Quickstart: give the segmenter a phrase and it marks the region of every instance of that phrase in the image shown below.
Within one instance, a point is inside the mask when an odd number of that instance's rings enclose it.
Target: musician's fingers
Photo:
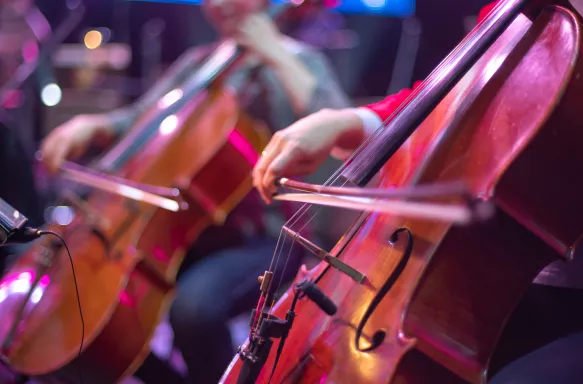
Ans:
[[[69,151],[69,147],[68,144],[64,144],[60,145],[56,145],[56,149],[52,156],[50,160],[49,169],[50,171],[54,173],[58,171],[63,162],[67,156]]]
[[[269,153],[276,153],[274,152],[268,152],[264,150],[262,154],[252,170],[252,183],[254,187],[259,188],[261,185],[261,181],[266,170],[270,160],[267,158]]]
[[[274,187],[264,185],[263,181],[266,176],[267,169],[269,169],[269,165],[267,162],[264,168],[258,172],[254,184],[260,195],[263,200],[268,204],[272,202],[271,196],[274,191]]]
[[[59,143],[59,135],[55,135],[47,138],[43,143],[41,147],[42,153],[42,160],[46,167],[50,172],[55,172],[58,166],[58,158],[64,156],[64,152],[66,149],[66,145]]]
[[[281,150],[269,165],[265,171],[262,181],[262,187],[269,202],[271,201],[271,197],[276,189],[275,180],[283,175],[288,176],[295,174],[298,171],[293,169],[297,164],[299,152],[298,147],[291,145],[287,145]]]
[[[40,159],[45,166],[48,162],[51,155],[52,150],[51,149],[49,145],[48,147],[47,140],[49,139],[44,139],[46,140],[41,143],[40,150],[41,155]]]
[[[271,179],[266,181],[268,183],[272,186],[271,191],[271,195],[275,192],[276,180],[282,177],[287,177],[302,176],[313,173],[317,168],[317,164],[312,161],[300,161],[295,157],[298,155],[294,155],[293,161],[288,163],[286,167],[281,171],[267,171],[266,175]]]
[[[256,188],[260,188],[261,184],[265,171],[271,162],[277,155],[283,143],[280,136],[275,134],[263,151],[257,162],[254,167],[252,174],[253,184]]]

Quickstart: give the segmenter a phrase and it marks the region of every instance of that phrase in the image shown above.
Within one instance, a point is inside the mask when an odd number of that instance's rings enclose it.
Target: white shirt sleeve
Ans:
[[[371,110],[363,107],[354,108],[350,110],[357,115],[361,120],[363,125],[365,136],[368,138],[381,126],[383,122],[377,114]]]

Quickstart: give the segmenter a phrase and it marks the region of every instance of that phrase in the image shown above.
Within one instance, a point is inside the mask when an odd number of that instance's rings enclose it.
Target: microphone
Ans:
[[[5,245],[19,243],[26,243],[36,239],[43,235],[42,231],[34,228],[25,226],[29,219],[9,204],[7,202],[0,198],[0,246]]]
[[[337,311],[337,307],[332,300],[325,295],[311,280],[308,279],[296,284],[296,289],[302,292],[312,301],[323,311],[330,316],[334,315]]]

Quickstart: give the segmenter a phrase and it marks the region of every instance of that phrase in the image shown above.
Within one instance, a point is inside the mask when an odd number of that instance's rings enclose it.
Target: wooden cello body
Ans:
[[[222,224],[226,216],[251,189],[250,172],[256,158],[268,139],[268,131],[241,112],[232,92],[219,86],[202,95],[170,120],[173,125],[162,124],[154,139],[144,146],[116,175],[151,185],[173,187],[180,191],[182,209],[176,212],[99,191],[93,192],[86,203],[88,211],[85,215],[78,211],[73,222],[62,228],[56,225],[48,227],[64,237],[72,254],[83,316],[83,329],[79,312],[75,285],[66,251],[52,239],[41,239],[17,261],[0,283],[0,290],[4,295],[0,311],[2,354],[14,370],[32,376],[50,375],[43,377],[47,381],[78,383],[83,378],[83,383],[113,383],[135,371],[150,351],[149,343],[155,329],[166,313],[173,297],[176,274],[187,249],[207,227]],[[84,350],[78,358],[82,337]],[[28,288],[36,284],[30,296]],[[50,260],[50,265],[44,265],[44,259]]]
[[[579,16],[569,9],[550,5],[531,19],[521,14],[516,17],[428,115],[413,133],[382,167],[378,185],[385,188],[462,180],[470,187],[472,195],[495,203],[497,211],[493,219],[468,226],[395,217],[385,214],[363,214],[330,253],[367,276],[366,281],[359,283],[323,262],[310,271],[303,270],[297,281],[309,278],[337,305],[338,312],[330,317],[309,300],[297,300],[293,322],[271,383],[357,383],[362,384],[487,382],[490,363],[505,324],[514,307],[541,269],[555,260],[568,260],[583,231],[583,183],[578,176],[583,170],[583,155],[575,146],[583,140],[582,116],[579,106],[583,100],[582,62],[580,56],[582,46]],[[236,355],[220,383],[268,383],[275,360],[275,343],[257,380],[245,381],[242,374],[245,363]],[[291,288],[276,304],[271,314],[283,320],[295,296]],[[443,64],[408,101],[415,104],[417,96],[447,69]],[[492,14],[501,15],[520,1],[509,0],[498,6]],[[472,39],[471,35],[449,56],[453,57]],[[478,29],[493,21],[491,16]],[[249,348],[249,340],[241,349]]]
[[[64,170],[70,179],[84,182],[95,188],[85,200],[69,191],[63,191],[64,204],[75,208],[70,221],[63,225],[51,224],[49,228],[64,238],[71,252],[76,278],[75,282],[66,250],[54,239],[43,238],[21,257],[0,281],[0,355],[16,372],[35,377],[37,381],[56,383],[112,384],[134,373],[150,351],[150,341],[157,326],[166,313],[173,298],[176,275],[186,252],[208,227],[222,225],[229,214],[251,190],[251,170],[271,135],[265,124],[254,120],[241,109],[235,91],[222,83],[230,69],[246,56],[233,40],[224,40],[186,82],[160,99],[156,106],[144,114],[121,140],[98,161],[97,168],[108,173],[92,175],[92,170],[80,169],[71,164]],[[266,12],[278,23],[310,11],[307,5],[318,5],[315,0],[274,3]]]

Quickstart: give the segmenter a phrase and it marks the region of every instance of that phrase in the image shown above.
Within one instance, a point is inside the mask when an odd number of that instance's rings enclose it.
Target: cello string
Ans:
[[[503,13],[503,7],[510,8],[516,5],[509,2],[501,2],[489,12],[488,16],[473,28],[472,32],[468,33],[456,46],[422,82],[419,86],[415,88],[407,98],[394,110],[392,114],[385,119],[379,128],[383,126],[383,129],[377,129],[369,139],[377,137],[387,126],[394,117],[402,113],[405,108],[411,103],[413,103],[425,96],[422,93],[426,86],[440,77],[445,69],[457,61],[459,54],[471,44],[475,35],[479,35],[481,30],[493,29],[491,25],[488,29],[487,24],[492,20],[496,20],[495,17],[499,13]],[[366,140],[352,155],[360,154],[368,144],[369,140]],[[361,170],[363,165],[362,164],[356,169]]]
[[[367,212],[383,212],[398,216],[413,217],[431,220],[441,220],[466,223],[476,218],[480,219],[489,215],[489,210],[475,212],[465,204],[446,204],[402,201],[398,198],[389,199],[385,201],[378,199],[351,196],[329,195],[318,193],[304,193],[300,194],[284,194],[276,196],[274,199],[308,203],[318,206],[326,206],[356,210]],[[295,230],[291,247],[297,242],[297,237],[316,217],[320,212],[319,208],[312,216],[299,230]],[[398,191],[395,195],[401,197],[417,193],[414,189],[403,194]],[[274,291],[278,293],[283,282],[283,274],[279,279],[278,288]],[[285,261],[284,272],[289,262],[291,255],[291,249]],[[421,195],[426,194],[424,190],[420,190]],[[444,191],[450,194],[454,191]],[[275,303],[272,303],[271,311]],[[275,266],[279,265],[277,260]],[[443,192],[438,190],[435,192]]]
[[[271,293],[271,289],[275,276],[275,272],[279,263],[279,261],[284,250],[286,238],[290,236],[287,231],[284,231],[285,226],[289,228],[296,225],[301,218],[305,216],[305,213],[313,204],[304,203],[301,208],[297,210],[294,214],[281,229],[277,244],[279,245],[282,235],[283,237],[282,245],[280,249],[275,251],[272,260],[269,271],[273,273],[274,278],[268,283],[268,289]],[[285,260],[284,266],[278,279],[277,288],[274,292],[278,292],[282,285],[284,276],[287,269],[294,245],[297,240],[292,238],[289,250]],[[303,230],[318,213],[321,207],[318,207],[317,211],[299,231]],[[275,304],[275,300],[272,300],[270,306],[269,313],[271,313]],[[262,310],[265,308],[266,303],[265,301]],[[275,257],[275,266],[273,266],[274,259]],[[291,223],[288,226],[287,223]]]
[[[280,288],[281,288],[289,260],[291,257],[293,248],[297,241],[297,238],[300,234],[319,213],[322,208],[318,207],[316,211],[312,216],[301,228],[296,231],[294,231],[295,235],[292,239],[290,247],[285,262],[281,275],[279,276],[277,288],[274,292],[279,292]],[[270,308],[269,313],[271,313],[275,304],[275,301],[272,301]],[[284,235],[284,237],[291,237],[287,231]],[[314,206],[314,203],[309,205]],[[284,231],[282,227],[282,232]]]
[[[356,149],[326,181],[322,186],[327,186],[331,185],[337,181],[355,158],[362,155],[363,151],[362,148],[366,146],[380,134],[385,123],[384,121],[381,126]],[[308,214],[309,210],[316,205],[309,203],[304,203],[283,226],[291,229],[299,235],[307,226],[311,222],[316,218],[324,207],[316,206],[315,211],[302,227],[297,230],[293,229],[299,222],[303,218]],[[285,238],[289,235],[281,228],[275,251],[270,264],[269,272],[274,272],[278,265],[285,243]],[[293,237],[290,249],[286,258],[284,267],[278,279],[277,291],[281,288],[291,253],[291,248],[296,241],[297,243],[297,238]],[[273,278],[268,285],[268,292],[271,292],[271,286],[275,280]],[[276,302],[272,300],[269,313],[271,313]],[[341,187],[345,186],[349,180],[343,180]],[[282,243],[281,249],[277,249],[277,246]],[[262,308],[263,311],[267,303],[265,302]],[[284,242],[280,241],[282,236],[284,236]]]
[[[351,164],[356,158],[362,156],[364,152],[364,148],[372,141],[376,139],[382,132],[388,121],[390,121],[393,115],[391,115],[375,130],[373,134],[366,139],[343,163],[329,178],[322,186],[328,186],[333,184],[340,178],[342,174]],[[285,226],[291,229],[301,220],[315,204],[309,203],[305,203],[284,225]],[[316,217],[321,211],[323,207],[318,206],[313,214],[301,228],[293,231],[298,236]],[[280,277],[277,290],[278,292],[283,282],[283,278],[289,259],[291,256],[291,247],[283,270]],[[339,188],[346,186],[349,180],[344,180]],[[270,307],[270,313],[271,313],[275,304],[274,300]],[[292,247],[295,242],[297,242],[297,237],[294,237],[292,243]]]
[[[271,263],[268,271],[273,273],[276,268],[279,261],[280,256],[284,247],[286,238],[283,232],[283,227],[280,232],[274,253],[272,257]],[[259,314],[264,313],[265,307],[269,298],[273,281],[275,274],[273,274],[271,279],[268,282],[265,295],[266,299],[263,302],[259,310]],[[258,326],[259,322],[252,325],[254,326]],[[282,244],[280,248],[279,246],[280,242]],[[275,259],[275,267],[273,265]],[[283,241],[281,240],[283,236]]]
[[[316,218],[323,208],[324,207],[309,203],[304,203],[303,205],[292,217],[284,226],[291,229],[295,234],[291,242],[290,248],[288,252],[282,272],[278,280],[277,289],[274,291],[278,293],[282,285],[289,261],[292,255],[292,251],[294,246],[297,241],[297,236],[300,236],[303,230]],[[298,224],[300,219],[306,216],[310,208],[314,207],[316,207],[315,211],[309,219],[297,230],[293,228]],[[326,184],[330,183],[331,184],[339,178],[338,174],[342,171],[339,168],[329,179]],[[290,236],[288,232],[282,233],[285,230],[282,228],[280,234],[280,238],[283,234],[284,238]],[[270,307],[269,313],[271,313],[276,302],[272,300]],[[283,250],[283,246],[282,249],[278,255],[278,260]],[[278,264],[278,261],[276,261],[276,268]],[[346,181],[342,184],[345,185]]]
[[[387,124],[393,117],[396,113],[401,112],[404,102],[393,114],[383,121],[383,123],[351,154],[347,157],[341,165],[326,181],[322,186],[329,186],[338,181],[344,171],[351,165],[354,160],[363,155],[364,149],[374,140],[380,136]],[[274,272],[278,265],[284,247],[286,234],[284,232],[282,227],[270,265],[269,272]],[[300,220],[306,216],[310,209],[314,207],[314,204],[308,203],[304,203],[283,226],[288,228],[293,229]],[[309,223],[313,221],[324,207],[318,206],[313,214],[299,230],[292,230],[299,235],[306,227]],[[278,281],[278,291],[282,284],[291,254],[291,247],[284,266]],[[271,292],[271,287],[274,281],[272,278],[268,285],[268,292]],[[345,179],[340,186],[343,187],[349,182]],[[274,300],[270,307],[270,314],[273,309],[275,302]],[[293,237],[292,244],[297,242],[297,238]],[[277,246],[282,243],[281,249],[277,249]],[[284,241],[281,243],[281,236],[284,236]],[[264,310],[266,303],[263,304],[262,311]],[[412,93],[406,101],[414,95]]]
[[[288,233],[284,229],[285,227],[292,228],[298,223],[301,218],[303,218],[313,204],[304,203],[281,228],[277,243],[272,258],[269,269],[268,271],[274,274],[272,279],[269,281],[267,289],[270,292],[275,279],[275,272],[279,263],[279,261],[284,250],[286,238],[288,237]],[[294,244],[298,240],[292,239],[289,251],[285,259],[285,263],[278,280],[276,292],[280,289],[283,282],[283,278],[285,275]],[[322,208],[318,206],[317,210],[304,226],[299,231],[303,230],[308,223],[315,217]],[[270,308],[268,313],[271,313],[275,304],[275,300],[272,300],[270,304]],[[260,311],[263,312],[267,304],[267,300],[265,300]],[[257,322],[254,326],[258,326]]]
[[[348,158],[330,178],[323,186],[327,186],[335,181],[342,175],[339,174],[349,167],[354,160],[366,153],[365,150],[370,142],[377,139],[384,131],[392,119],[397,115],[401,113],[410,102],[415,102],[423,88],[425,84],[422,84],[407,97],[379,127],[375,130],[373,134],[362,143]],[[447,207],[435,206],[433,210],[435,215],[442,216],[447,216],[449,221],[452,215],[456,217],[458,221],[466,221],[468,215],[470,215],[469,211],[463,207],[454,207],[456,206]],[[315,213],[302,228],[302,229],[313,220],[320,211],[320,208]],[[304,216],[309,208],[307,208],[302,210],[298,211],[298,216]],[[419,214],[419,206],[412,206],[414,213]],[[347,184],[348,180],[345,180],[341,187],[337,187],[336,191],[338,191]],[[297,242],[297,234],[299,234],[301,230],[295,232],[294,242]],[[310,207],[314,204],[307,205],[309,200],[305,199],[306,205],[303,207]],[[354,165],[359,169],[364,165],[358,163]],[[415,191],[413,188],[413,193],[422,194],[424,191]],[[407,199],[406,195],[396,199],[395,200]],[[279,287],[283,281],[280,277]],[[445,215],[440,213],[446,209]],[[392,208],[399,208],[397,205]],[[411,209],[406,209],[406,211],[411,211]],[[299,220],[295,220],[294,225]],[[355,190],[358,188],[353,188],[351,189]],[[397,196],[400,191],[397,191]],[[381,192],[377,190],[376,193]],[[352,192],[355,194],[356,190]],[[402,208],[407,208],[406,206]],[[298,201],[302,200],[294,200]]]
[[[319,214],[323,207],[317,205],[315,211],[303,226],[297,230],[293,229],[299,222],[315,205],[311,203],[304,203],[283,226],[289,228],[296,234],[293,238],[280,276],[279,276],[277,288],[274,294],[280,290],[290,258],[292,254],[291,252],[295,243],[297,242],[297,238],[310,222]],[[353,160],[364,153],[363,148],[381,134],[382,129],[390,119],[389,116],[378,129],[359,146],[328,179],[322,186],[329,186],[336,182],[341,176],[344,170],[348,168]],[[284,231],[282,227],[277,243],[278,245],[283,234],[284,238],[281,249],[275,251],[270,265],[270,272],[274,273],[274,270],[279,264],[279,260],[283,250],[283,245],[285,242],[285,237],[290,234]],[[272,314],[276,301],[271,299],[268,314]],[[268,283],[268,292],[272,292],[271,289],[274,282],[274,278]],[[267,304],[267,300],[265,300],[260,311],[263,313]],[[340,187],[344,187],[349,181],[344,179]],[[251,326],[256,328],[260,325],[259,321]],[[275,258],[275,268],[273,266]]]
[[[467,44],[469,43],[470,37],[469,34],[446,58],[426,79],[421,86],[408,97],[393,113],[390,117],[385,120],[381,126],[386,128],[387,123],[397,114],[402,113],[404,106],[418,99],[420,91],[424,88],[428,81],[433,81],[435,77],[439,74],[444,66],[457,56],[458,51]],[[368,147],[368,144],[372,138],[377,138],[380,133],[383,129],[378,128],[372,136],[364,142],[340,168],[335,174],[336,176],[341,169],[346,169],[350,160],[355,158],[363,153],[365,147]],[[306,204],[297,212],[299,216],[304,215],[308,209]],[[356,169],[362,169],[363,163],[359,164],[355,164]],[[490,15],[495,11],[491,11],[487,21],[494,16]],[[503,6],[499,4],[496,8],[497,10]],[[479,24],[481,26],[485,21]]]
[[[287,256],[285,259],[285,263],[283,267],[282,273],[279,279],[278,278],[279,282],[276,289],[273,294],[277,294],[281,288],[282,283],[283,281],[283,277],[287,268],[292,252],[295,243],[295,239],[292,239]],[[272,313],[273,312],[273,308],[276,302],[275,300],[271,300],[270,307],[268,313]],[[284,237],[289,237],[285,235],[284,235]]]

